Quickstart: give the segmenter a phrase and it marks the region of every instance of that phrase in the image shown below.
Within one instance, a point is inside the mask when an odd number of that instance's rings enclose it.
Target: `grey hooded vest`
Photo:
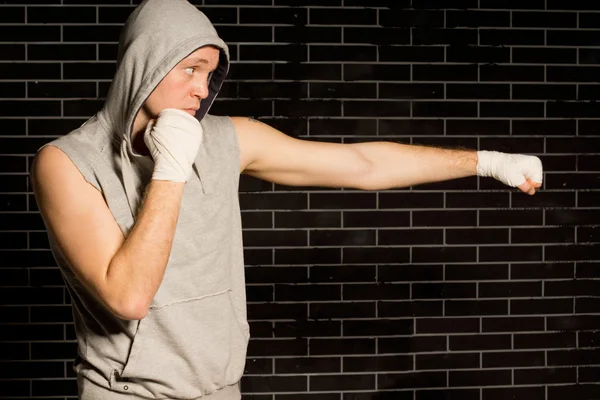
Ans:
[[[50,143],[65,152],[87,181],[101,192],[112,214],[125,235],[133,228],[142,195],[151,178],[153,163],[150,157],[139,155],[132,148],[131,131],[135,117],[146,99],[163,78],[177,63],[200,47],[211,45],[220,49],[220,65],[210,78],[209,97],[201,102],[201,107],[196,115],[204,130],[203,140],[194,165],[194,173],[185,187],[173,244],[165,274],[146,317],[138,321],[122,320],[113,315],[87,291],[68,266],[53,237],[49,237],[52,250],[72,300],[75,328],[78,341],[78,355],[75,363],[81,400],[142,399],[181,399],[236,400],[240,398],[239,382],[243,373],[249,334],[246,311],[243,252],[238,194],[240,152],[234,128],[229,118],[212,116],[207,113],[227,74],[229,63],[228,49],[204,14],[184,0],[145,0],[135,9],[125,25],[119,43],[117,70],[103,108],[81,127]]]

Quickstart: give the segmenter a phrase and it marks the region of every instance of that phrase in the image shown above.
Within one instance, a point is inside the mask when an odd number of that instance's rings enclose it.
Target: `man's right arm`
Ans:
[[[143,318],[147,313],[152,300],[163,278],[171,249],[185,183],[159,180],[151,180],[134,227],[125,238],[100,192],[86,181],[65,153],[53,146],[46,146],[37,154],[32,166],[31,177],[37,202],[47,228],[54,238],[69,266],[83,285],[117,317],[130,320]]]

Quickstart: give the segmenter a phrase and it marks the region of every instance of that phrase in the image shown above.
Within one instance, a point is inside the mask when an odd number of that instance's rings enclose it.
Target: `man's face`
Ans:
[[[195,51],[176,65],[165,77],[148,98],[143,107],[143,111],[149,119],[156,118],[161,111],[166,108],[173,108],[183,110],[194,116],[200,106],[200,102],[208,96],[208,78],[210,73],[215,70],[218,65],[219,59],[219,50],[211,46],[206,46]]]

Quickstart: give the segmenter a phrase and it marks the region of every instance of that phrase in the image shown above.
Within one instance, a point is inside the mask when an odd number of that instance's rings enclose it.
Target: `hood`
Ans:
[[[129,142],[134,120],[142,105],[156,87],[175,65],[199,48],[210,44],[222,50],[219,65],[212,75],[209,85],[209,96],[202,101],[196,117],[201,120],[208,111],[220,89],[229,69],[229,53],[227,45],[219,38],[213,25],[204,14],[186,0],[144,0],[130,15],[121,33],[118,50],[117,69],[99,117],[102,123],[118,134],[122,134],[125,140]]]
[[[131,162],[142,156],[135,153],[132,147],[131,135],[135,118],[146,100],[161,81],[180,61],[201,47],[211,45],[220,49],[219,65],[210,78],[208,98],[202,100],[196,117],[199,121],[206,115],[219,91],[229,69],[229,51],[224,41],[218,37],[216,30],[206,16],[186,0],[144,0],[130,15],[120,35],[118,51],[117,68],[103,107],[97,115],[99,121],[115,138],[121,149],[121,169],[126,190],[134,216],[138,197],[129,192],[135,189],[132,179]]]

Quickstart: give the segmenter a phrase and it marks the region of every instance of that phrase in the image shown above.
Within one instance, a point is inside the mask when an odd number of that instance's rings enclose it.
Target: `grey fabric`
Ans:
[[[148,315],[140,321],[121,320],[112,314],[86,290],[68,266],[53,237],[49,238],[54,256],[63,274],[72,302],[79,352],[75,365],[79,380],[82,399],[193,399],[240,400],[239,382],[243,373],[249,334],[246,312],[243,253],[238,195],[240,152],[235,131],[230,118],[209,115],[208,111],[226,75],[228,67],[228,50],[206,17],[192,5],[182,0],[146,0],[136,8],[127,22],[120,40],[118,68],[103,109],[79,128],[48,144],[58,147],[67,154],[86,180],[101,192],[119,227],[126,236],[134,225],[140,199],[152,175],[153,163],[151,158],[134,153],[131,143],[131,131],[135,117],[142,104],[167,73],[182,59],[197,49],[209,44],[221,49],[220,66],[211,78],[209,99],[203,100],[197,116],[205,133],[194,166],[195,171],[185,187],[173,245],[163,280],[153,300]]]

